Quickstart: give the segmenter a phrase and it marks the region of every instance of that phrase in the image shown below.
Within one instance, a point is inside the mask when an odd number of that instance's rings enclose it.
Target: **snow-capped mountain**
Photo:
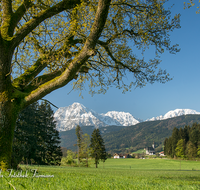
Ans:
[[[134,118],[130,113],[121,112],[111,111],[105,114],[100,114],[86,107],[79,103],[73,103],[73,104],[67,107],[63,107],[58,109],[54,114],[54,118],[57,123],[57,130],[60,131],[64,131],[69,130],[74,128],[78,125],[83,126],[89,126],[102,127],[114,125],[119,126],[128,126],[136,124],[140,122]]]
[[[107,116],[114,119],[115,120],[116,120],[123,126],[127,126],[134,125],[140,122],[140,121],[133,117],[130,113],[122,112],[112,111],[110,111],[105,114],[103,115],[106,116]]]
[[[65,131],[70,130],[76,127],[77,125],[82,126],[88,126],[103,127],[116,125],[117,126],[129,126],[134,125],[143,121],[134,117],[129,113],[124,112],[110,111],[105,114],[100,114],[90,109],[79,103],[73,103],[73,104],[67,107],[63,107],[58,109],[54,114],[54,118],[57,124],[57,130],[60,131]],[[164,116],[160,116],[151,118],[152,119],[148,119],[145,121],[149,121],[162,120],[179,116],[183,115],[194,114],[200,114],[200,112],[194,111],[196,110],[186,109],[175,109],[175,110],[167,112]]]
[[[183,115],[194,114],[200,114],[200,112],[195,111],[197,110],[187,109],[175,109],[175,110],[167,112],[163,117],[162,115],[160,116],[154,117],[150,119],[145,120],[148,121],[162,120],[171,118]]]

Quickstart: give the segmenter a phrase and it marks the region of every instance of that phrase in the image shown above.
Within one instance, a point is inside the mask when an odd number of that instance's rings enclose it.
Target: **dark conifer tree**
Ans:
[[[168,138],[165,138],[164,145],[164,155],[168,155]]]
[[[21,112],[20,113],[17,120],[16,125],[14,136],[13,145],[12,162],[12,166],[15,168],[22,159],[25,163],[31,163],[31,158],[33,159],[37,159],[35,158],[37,146],[37,139],[35,133],[37,127],[37,123],[36,123],[38,103],[36,102],[29,106]]]
[[[53,116],[53,112],[50,106],[47,102],[43,102],[39,105],[37,102],[32,104],[22,111],[19,116],[16,124],[15,135],[13,143],[13,167],[20,162],[23,161],[26,163],[47,164],[59,164],[62,156],[61,147],[59,146],[60,142],[59,132],[56,129],[56,125]]]
[[[41,158],[43,163],[48,164],[57,164],[60,162],[62,155],[61,147],[59,146],[60,142],[59,132],[56,129],[56,124],[53,117],[53,111],[50,106],[50,104],[45,101],[46,102],[42,102],[40,106],[39,104],[38,114],[40,118],[41,133],[37,135],[40,137],[40,142],[39,140],[40,146],[40,152],[38,152],[38,157],[40,157]]]
[[[179,146],[177,150],[179,152],[178,155],[180,156],[180,150],[183,151],[181,150],[185,151],[181,153],[182,155],[181,157],[185,157],[185,156],[190,159],[195,158],[193,157],[199,156],[200,158],[200,124],[195,123],[191,126],[193,127],[187,126],[185,126],[184,129],[180,128],[179,130],[176,128],[173,129],[172,136],[167,139],[167,138],[165,139],[164,144],[165,148],[164,146],[165,155],[167,155],[173,157],[177,153],[174,151],[174,147],[176,151],[178,141],[181,140],[178,145]],[[181,143],[182,145],[184,147],[181,147]]]
[[[91,157],[95,159],[95,164],[97,169],[99,162],[99,160],[102,160],[104,163],[107,158],[106,150],[105,147],[103,139],[101,136],[100,131],[99,129],[94,129],[94,130],[91,137],[91,142],[90,146],[91,150]]]
[[[176,150],[176,146],[178,142],[179,138],[179,128],[178,130],[175,126],[172,133],[172,138],[171,136],[172,140],[171,138],[172,142],[172,157],[174,157],[176,153],[175,148]]]
[[[198,141],[200,140],[199,137],[200,136],[199,133],[199,129],[200,125],[199,125],[196,123],[194,123],[191,128],[189,135],[189,141],[190,141],[194,144],[197,149],[198,145]]]

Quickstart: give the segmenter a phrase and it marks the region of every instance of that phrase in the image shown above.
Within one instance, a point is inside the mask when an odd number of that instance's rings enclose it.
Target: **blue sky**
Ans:
[[[49,94],[45,98],[57,106],[62,107],[68,106],[76,102],[78,102],[89,108],[100,113],[105,113],[109,111],[122,111],[131,113],[135,117],[145,120],[156,116],[163,115],[169,111],[179,108],[180,109],[193,109],[200,112],[200,34],[200,14],[196,14],[196,6],[189,9],[184,10],[183,7],[184,0],[170,0],[166,5],[171,5],[174,3],[172,10],[172,15],[179,12],[181,15],[181,29],[178,29],[172,32],[170,37],[172,44],[179,44],[181,51],[175,55],[167,52],[161,55],[161,61],[160,68],[168,70],[167,71],[173,79],[173,80],[164,84],[159,83],[149,84],[142,88],[131,89],[131,92],[127,92],[124,94],[119,90],[115,88],[110,88],[106,94],[94,95],[93,97],[88,93],[87,86],[85,86],[85,90],[82,92],[83,98],[79,97],[79,91],[74,91],[70,92],[72,88],[70,84]],[[153,52],[151,50],[145,53],[145,58],[154,58]],[[138,56],[142,56],[139,53]]]

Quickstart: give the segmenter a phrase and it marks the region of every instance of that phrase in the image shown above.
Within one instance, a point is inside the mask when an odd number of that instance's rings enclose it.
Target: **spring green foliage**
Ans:
[[[20,166],[24,169],[23,173],[27,169],[39,169],[39,175],[54,175],[54,178],[4,178],[0,178],[0,189],[8,190],[13,189],[9,184],[10,183],[17,189],[27,189],[31,190],[36,189],[55,190],[60,189],[78,189],[85,190],[92,189],[97,190],[101,189],[112,190],[142,189],[155,190],[176,189],[174,190],[187,189],[191,189],[198,190],[200,186],[199,175],[200,177],[200,166],[199,162],[193,161],[181,161],[182,167],[182,172],[180,169],[180,161],[176,160],[158,159],[147,159],[143,160],[139,159],[108,159],[104,164],[104,169],[103,167],[103,163],[100,163],[97,171],[95,166],[89,168],[46,166],[40,166],[39,168],[28,166]],[[9,176],[3,172],[0,175]],[[29,170],[27,174],[32,175]]]
[[[177,144],[176,146],[175,153],[176,151],[176,156],[179,157],[184,158],[185,154],[185,144],[184,139],[180,139]]]
[[[200,11],[200,0],[188,0],[190,1],[186,3],[185,1],[184,4],[184,9],[187,8],[189,8],[193,6],[197,5],[197,9],[198,9],[196,12],[198,15]]]
[[[53,111],[50,106],[47,102],[41,102],[41,105],[37,102],[32,104],[25,109],[20,113],[16,123],[15,135],[13,145],[13,153],[12,157],[13,159],[13,163],[12,167],[15,167],[19,162],[23,161],[24,163],[43,164],[60,164],[62,154],[60,145],[60,139],[58,131],[56,129],[56,125],[54,121],[53,115]]]
[[[171,80],[167,72],[157,68],[160,62],[159,57],[148,60],[139,57],[132,52],[132,47],[141,50],[142,53],[151,46],[155,47],[156,56],[162,53],[166,50],[172,53],[178,52],[177,45],[171,45],[169,35],[171,31],[180,27],[180,15],[176,15],[171,18],[170,10],[164,8],[164,3],[168,0],[89,0],[42,0],[38,1],[34,0],[0,0],[0,11],[0,122],[0,161],[4,161],[9,166],[11,162],[11,154],[15,123],[19,112],[29,105],[55,90],[73,82],[73,89],[82,90],[84,83],[89,81],[90,93],[104,93],[108,90],[109,86],[114,86],[125,91],[129,90],[132,86],[143,87],[148,83],[161,82],[163,83]],[[124,79],[129,72],[133,77],[130,83],[126,83]]]
[[[21,1],[12,1],[6,0],[2,2],[0,15],[1,23],[1,37],[5,42],[9,42],[12,50],[11,56],[12,71],[12,84],[18,91],[12,96],[23,96],[27,102],[35,100],[64,85],[78,76],[77,80],[74,84],[74,88],[81,89],[84,82],[90,80],[91,93],[94,93],[93,87],[99,87],[97,92],[102,93],[106,92],[109,85],[115,85],[119,88],[123,88],[126,92],[132,85],[142,87],[148,82],[152,83],[156,81],[165,82],[170,79],[167,73],[161,70],[156,70],[160,61],[157,59],[152,59],[147,62],[143,59],[138,58],[132,51],[132,45],[143,52],[150,46],[154,46],[156,50],[156,54],[163,53],[166,49],[173,53],[178,51],[177,46],[170,45],[169,32],[180,27],[179,22],[179,15],[175,15],[174,18],[170,18],[170,11],[164,8],[165,0],[156,1],[126,0],[109,0],[89,1],[85,0],[67,1],[63,0]],[[129,84],[125,84],[122,79],[128,71],[133,73],[133,81]],[[38,75],[42,71],[46,72],[42,75]]]
[[[95,165],[97,169],[99,162],[99,160],[102,160],[104,163],[107,158],[106,151],[103,139],[101,136],[100,131],[98,128],[96,130],[95,128],[91,136],[91,140],[89,141],[91,141],[90,148],[91,157],[95,159]]]
[[[82,164],[87,167],[89,166],[89,162],[88,160],[90,155],[90,151],[91,151],[89,147],[90,143],[90,136],[86,133],[84,134],[83,135],[83,140],[82,151],[81,155],[83,159],[82,160]]]
[[[173,157],[175,156],[183,158],[193,159],[199,156],[200,132],[200,124],[195,123],[190,127],[191,126],[186,126],[182,129],[183,128],[177,129],[176,127],[173,129],[172,136],[168,138],[165,139],[164,144],[165,147],[164,148],[165,155],[167,155]]]
[[[77,141],[77,145],[76,143],[78,149],[77,152],[78,163],[79,167],[81,162],[82,165],[84,165],[88,167],[88,159],[90,151],[89,146],[90,141],[90,137],[86,132],[84,135],[81,128],[78,124],[75,130],[76,130]]]
[[[76,166],[76,162],[74,161],[75,157],[75,153],[73,151],[69,150],[67,150],[67,156],[62,158],[61,161],[61,165],[64,166],[68,165],[71,166]]]

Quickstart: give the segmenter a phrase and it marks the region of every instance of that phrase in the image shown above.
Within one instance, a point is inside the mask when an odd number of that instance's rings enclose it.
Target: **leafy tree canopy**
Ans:
[[[11,159],[11,154],[15,123],[18,115],[20,111],[32,103],[40,99],[52,91],[64,86],[74,80],[74,89],[82,89],[85,82],[90,81],[90,93],[105,93],[109,85],[113,85],[126,91],[133,86],[142,87],[148,82],[152,83],[156,81],[165,82],[171,79],[165,71],[157,70],[159,59],[152,59],[147,62],[143,59],[139,59],[132,50],[132,46],[142,51],[151,46],[155,46],[156,54],[163,53],[166,49],[175,54],[178,50],[176,45],[170,45],[169,32],[180,27],[179,22],[180,15],[176,15],[170,19],[170,10],[164,9],[164,3],[168,0],[75,0],[0,0],[0,113],[0,159],[9,166]],[[131,72],[133,76],[131,84],[125,84],[123,79],[127,72]]]
[[[20,92],[25,91],[27,101],[35,97],[44,95],[58,87],[63,86],[74,78],[78,77],[76,82],[74,82],[74,87],[82,89],[83,83],[88,80],[90,81],[91,93],[94,93],[93,86],[99,87],[97,92],[106,92],[107,86],[115,84],[119,88],[126,90],[133,85],[142,87],[148,82],[152,82],[156,81],[165,82],[169,80],[168,74],[164,71],[159,70],[156,74],[156,69],[160,61],[157,59],[153,59],[148,62],[138,58],[132,51],[133,46],[143,51],[151,45],[155,46],[156,53],[163,53],[165,48],[173,53],[177,52],[176,46],[170,46],[169,32],[176,28],[179,28],[179,14],[170,20],[170,11],[164,9],[163,5],[165,1],[122,0],[80,1],[54,0],[32,1],[28,0],[22,1],[16,1],[2,0],[1,23],[1,36],[4,40],[9,41],[13,52],[11,71],[12,70],[13,84]],[[122,77],[128,72],[133,72],[134,78],[130,85],[123,83]],[[43,75],[38,75],[43,71]],[[58,81],[59,78],[62,82]],[[51,81],[51,83],[46,82]]]

